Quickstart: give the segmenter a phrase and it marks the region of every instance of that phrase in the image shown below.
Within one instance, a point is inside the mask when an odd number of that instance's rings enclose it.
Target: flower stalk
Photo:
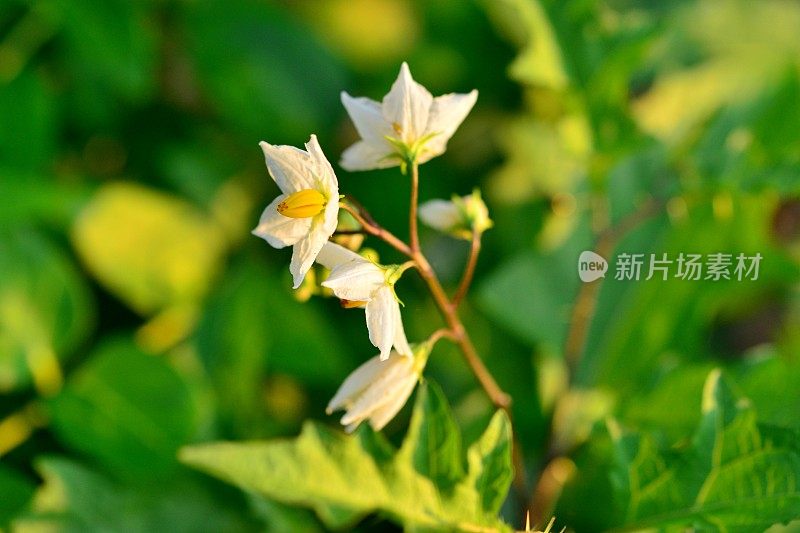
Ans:
[[[410,163],[411,173],[411,192],[409,220],[410,247],[413,254],[420,254],[420,249],[418,231],[418,215],[419,177],[418,164],[415,158]]]
[[[471,284],[481,247],[481,234],[477,229],[473,229],[470,244],[470,252],[465,270],[459,285],[452,299],[452,306],[457,309],[460,303],[466,295]]]
[[[465,293],[453,302],[447,295],[429,262],[420,249],[417,236],[417,250],[415,251],[391,233],[375,223],[372,217],[346,202],[341,202],[340,207],[350,213],[362,226],[367,233],[382,240],[411,259],[421,277],[426,284],[433,299],[450,332],[448,336],[458,346],[475,377],[495,407],[508,410],[511,404],[511,397],[503,391],[481,359],[457,312],[458,305],[468,289],[474,270],[474,265],[468,267],[468,279],[462,281]],[[418,165],[412,164],[412,190],[410,211],[416,214],[418,197]],[[416,216],[410,229],[412,236],[417,234]],[[471,262],[477,262],[478,244],[475,252]]]

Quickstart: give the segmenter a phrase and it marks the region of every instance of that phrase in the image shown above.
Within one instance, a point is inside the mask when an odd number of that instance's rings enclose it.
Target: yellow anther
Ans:
[[[395,122],[391,124],[393,129],[398,135],[401,135],[402,133],[402,128],[400,124]]]
[[[322,193],[314,189],[304,189],[290,195],[277,205],[277,210],[281,215],[292,218],[303,218],[312,217],[322,211],[326,204],[327,200]]]
[[[342,307],[347,309],[358,308],[364,307],[367,303],[366,301],[351,300],[341,299],[340,302]]]

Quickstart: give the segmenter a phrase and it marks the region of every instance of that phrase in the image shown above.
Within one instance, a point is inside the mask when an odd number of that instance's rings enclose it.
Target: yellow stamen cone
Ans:
[[[367,301],[352,300],[340,299],[341,306],[346,309],[359,308],[364,307],[367,303]]]
[[[292,218],[302,218],[313,217],[322,211],[326,204],[327,200],[322,193],[314,189],[304,189],[290,195],[277,205],[277,210],[281,215]]]

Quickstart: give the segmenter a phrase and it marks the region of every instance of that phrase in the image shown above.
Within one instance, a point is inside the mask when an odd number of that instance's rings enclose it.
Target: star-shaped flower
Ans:
[[[376,264],[349,250],[330,241],[323,246],[316,260],[331,271],[323,286],[329,288],[349,307],[365,307],[370,342],[379,349],[381,359],[387,360],[393,345],[398,354],[411,356],[411,351],[403,327],[399,304],[394,292],[394,284],[402,267],[392,266],[384,267]]]
[[[290,267],[294,289],[299,287],[321,249],[336,229],[339,206],[338,181],[330,164],[321,150],[315,135],[311,135],[305,151],[291,146],[275,146],[262,141],[260,145],[264,153],[269,173],[282,192],[264,211],[258,225],[251,233],[264,239],[275,248],[294,246]]]
[[[451,93],[434,98],[427,89],[412,79],[408,66],[404,61],[401,67],[400,72],[390,91],[380,103],[364,97],[353,97],[342,91],[341,99],[362,139],[344,151],[340,164],[344,168],[351,171],[403,166],[411,160],[423,163],[443,153],[446,149],[447,143],[473,106],[477,98],[477,89],[465,94]]]
[[[329,403],[325,412],[329,414],[339,409],[346,409],[345,413],[340,422],[346,426],[346,432],[352,432],[361,422],[368,420],[374,431],[379,431],[396,415],[406,402],[418,381],[425,365],[430,348],[423,343],[415,349],[415,355],[408,357],[393,351],[385,361],[379,356],[373,357],[359,367],[348,376]]]

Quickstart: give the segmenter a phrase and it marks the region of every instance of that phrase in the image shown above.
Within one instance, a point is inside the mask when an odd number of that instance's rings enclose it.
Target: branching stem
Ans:
[[[379,238],[402,253],[407,256],[412,257],[411,249],[403,242],[391,233],[380,226],[371,219],[363,210],[363,208],[359,209],[352,206],[346,202],[340,202],[340,207],[350,213],[359,223],[367,233]]]
[[[457,309],[460,303],[466,295],[469,289],[474,273],[481,247],[481,233],[473,229],[468,260],[463,276],[457,289],[452,299],[453,309]]]

